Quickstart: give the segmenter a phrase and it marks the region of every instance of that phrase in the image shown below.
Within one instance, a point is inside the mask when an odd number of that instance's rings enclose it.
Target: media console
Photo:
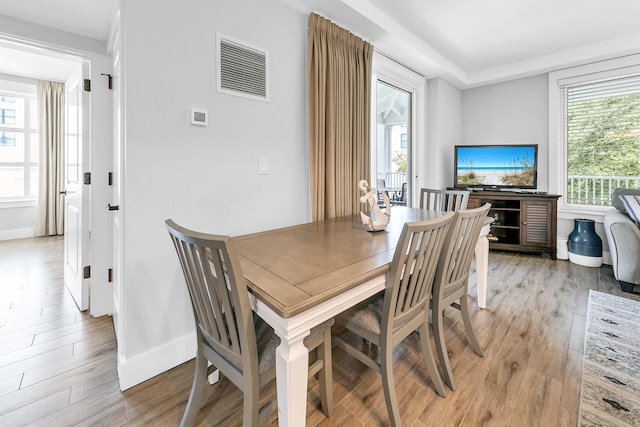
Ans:
[[[467,207],[470,209],[479,207],[487,203],[491,203],[490,216],[495,218],[495,222],[491,225],[490,244],[490,249],[526,252],[549,253],[552,259],[556,259],[557,249],[557,200],[561,196],[538,193],[477,191],[479,192],[471,192]]]

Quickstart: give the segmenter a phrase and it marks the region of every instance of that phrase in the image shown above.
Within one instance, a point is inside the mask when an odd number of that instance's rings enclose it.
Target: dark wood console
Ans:
[[[494,192],[480,191],[471,193],[468,203],[468,209],[476,208],[490,202],[492,206],[488,215],[497,219],[491,226],[490,249],[527,252],[549,253],[553,259],[556,259],[557,247],[557,201],[560,196],[543,194],[510,192]]]

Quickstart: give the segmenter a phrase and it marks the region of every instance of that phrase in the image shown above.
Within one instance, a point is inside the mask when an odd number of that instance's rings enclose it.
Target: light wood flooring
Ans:
[[[638,294],[622,294],[609,266],[598,269],[578,266],[565,261],[555,261],[546,256],[491,251],[489,258],[489,296],[487,310],[476,309],[475,289],[470,290],[474,324],[486,356],[478,357],[467,346],[458,312],[452,309],[447,313],[450,327],[447,340],[458,388],[442,399],[435,392],[419,352],[415,333],[395,349],[394,374],[404,426],[575,426],[577,421],[583,345],[588,293],[592,289],[640,300]],[[40,425],[53,426],[101,425],[108,426],[178,426],[189,394],[193,371],[192,360],[124,392],[120,392],[116,369],[116,344],[111,317],[94,318],[78,311],[63,283],[62,238],[39,238],[0,242],[0,426]],[[338,349],[334,349],[334,385],[335,413],[328,420],[318,408],[317,381],[310,381],[307,426],[384,426],[389,424],[379,376]],[[208,389],[198,420],[199,425],[241,426],[242,394],[224,377],[218,384]],[[264,392],[265,398],[274,395],[272,385]],[[274,415],[265,425],[278,425]]]

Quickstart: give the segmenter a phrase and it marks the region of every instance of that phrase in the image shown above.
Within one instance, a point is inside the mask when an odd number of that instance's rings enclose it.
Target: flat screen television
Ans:
[[[454,184],[455,188],[503,189],[537,189],[537,153],[538,145],[455,145],[454,176]]]

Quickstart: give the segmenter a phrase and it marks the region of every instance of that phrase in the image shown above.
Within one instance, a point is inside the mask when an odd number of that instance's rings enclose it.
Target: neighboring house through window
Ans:
[[[550,179],[550,190],[562,195],[560,210],[573,213],[583,212],[597,214],[609,208],[611,191],[616,187],[640,188],[640,55],[617,59],[549,73],[550,173],[557,172],[556,179]]]
[[[15,110],[13,109],[6,109],[2,108],[4,109],[0,109],[0,124],[15,124]]]
[[[9,81],[0,80],[0,200],[10,200],[33,199],[38,194],[38,165],[39,157],[36,98],[35,94],[36,90],[35,84],[17,83]]]

